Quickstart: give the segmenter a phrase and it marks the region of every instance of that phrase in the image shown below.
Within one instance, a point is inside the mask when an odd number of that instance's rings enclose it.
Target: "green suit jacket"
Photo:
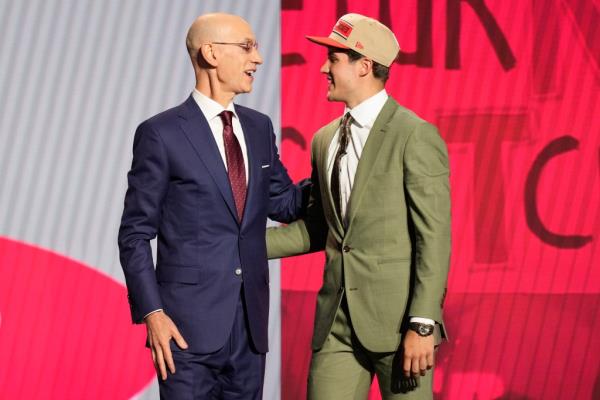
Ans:
[[[361,155],[347,209],[347,226],[345,230],[334,208],[328,181],[326,165],[328,148],[340,123],[339,117],[319,130],[312,141],[312,189],[306,217],[287,226],[267,230],[267,248],[269,258],[280,258],[325,249],[326,263],[322,287],[318,295],[312,344],[314,350],[320,349],[329,333],[342,297],[345,292],[354,331],[363,346],[372,352],[392,352],[398,350],[404,325],[409,315],[430,318],[440,323],[444,337],[442,306],[446,286],[450,253],[450,206],[448,158],[446,146],[434,126],[424,121],[390,97],[375,121]]]

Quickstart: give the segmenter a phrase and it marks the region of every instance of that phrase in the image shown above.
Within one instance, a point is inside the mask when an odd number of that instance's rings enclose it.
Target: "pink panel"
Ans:
[[[0,337],[2,347],[0,354],[0,399],[128,399],[145,387],[155,375],[149,353],[145,346],[145,327],[131,325],[126,296],[126,290],[122,285],[79,262],[46,250],[5,238],[0,238]]]
[[[310,143],[314,131],[342,113],[343,105],[325,101],[326,78],[318,72],[327,51],[305,40],[307,34],[328,35],[339,14],[358,12],[378,18],[392,27],[403,49],[386,88],[398,101],[439,127],[450,149],[453,231],[452,265],[445,313],[452,340],[441,349],[434,386],[436,395],[445,399],[502,398],[537,399],[600,398],[600,382],[597,357],[600,345],[592,333],[600,323],[597,307],[600,300],[599,250],[600,218],[600,77],[600,3],[588,0],[512,1],[445,0],[376,1],[340,0],[282,1],[282,37],[283,161],[297,180],[310,174]],[[309,347],[316,294],[322,279],[323,258],[321,254],[283,260],[283,399],[305,399],[306,374],[310,357]]]

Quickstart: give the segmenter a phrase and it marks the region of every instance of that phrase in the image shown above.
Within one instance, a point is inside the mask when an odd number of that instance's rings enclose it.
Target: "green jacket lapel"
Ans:
[[[367,140],[359,161],[347,209],[348,225],[348,231],[345,233],[349,234],[352,226],[352,222],[360,205],[369,178],[373,170],[372,166],[375,162],[385,137],[385,133],[388,129],[390,120],[398,108],[397,102],[391,97],[389,97],[374,123]]]
[[[321,193],[327,195],[322,198],[323,203],[327,202],[327,207],[323,204],[324,211],[326,218],[332,222],[336,228],[338,236],[341,240],[344,230],[341,222],[335,211],[331,190],[329,184],[329,178],[327,168],[328,150],[335,134],[340,124],[341,118],[338,118],[323,128],[322,134],[320,136],[320,142],[318,158],[316,161],[318,166]]]

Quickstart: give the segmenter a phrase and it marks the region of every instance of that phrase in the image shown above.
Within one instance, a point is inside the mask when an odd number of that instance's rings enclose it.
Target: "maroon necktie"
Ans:
[[[233,132],[232,121],[233,112],[229,111],[224,111],[219,114],[223,123],[223,135],[226,158],[228,175],[236,206],[239,221],[242,220],[246,197],[247,188],[244,161],[241,147],[236,137]]]

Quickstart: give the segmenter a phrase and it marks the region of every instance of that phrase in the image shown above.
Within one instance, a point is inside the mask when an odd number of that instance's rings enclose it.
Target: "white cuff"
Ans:
[[[435,321],[431,319],[419,317],[411,317],[410,320],[410,322],[414,322],[419,323],[430,325],[435,325]]]
[[[154,310],[146,314],[143,318],[144,319],[150,315],[157,312],[162,311],[163,311],[162,307],[161,309]]]

